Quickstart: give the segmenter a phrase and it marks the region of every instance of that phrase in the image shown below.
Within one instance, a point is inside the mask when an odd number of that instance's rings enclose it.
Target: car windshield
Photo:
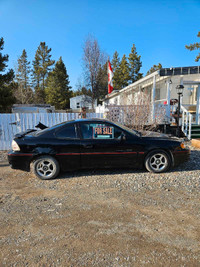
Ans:
[[[116,125],[130,133],[133,134],[137,135],[139,138],[141,135],[141,133],[140,132],[129,128],[123,125],[119,124],[115,122]]]

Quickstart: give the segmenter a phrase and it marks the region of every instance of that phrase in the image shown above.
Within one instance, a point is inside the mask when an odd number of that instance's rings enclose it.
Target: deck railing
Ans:
[[[193,115],[183,106],[181,106],[182,116],[182,131],[189,140],[191,139],[191,128],[193,119]]]

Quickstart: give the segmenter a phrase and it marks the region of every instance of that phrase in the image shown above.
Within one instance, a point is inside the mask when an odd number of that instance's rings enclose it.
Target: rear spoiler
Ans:
[[[40,122],[34,127],[41,129],[42,130],[48,128],[48,127]]]
[[[25,136],[25,135],[30,133],[33,132],[38,131],[34,129],[27,129],[26,131],[18,133],[15,135],[15,138],[21,138]]]
[[[15,138],[21,138],[25,136],[25,135],[30,133],[33,132],[38,131],[35,129],[27,129],[26,131],[18,133],[15,135]],[[40,122],[34,127],[41,129],[42,130],[47,128],[49,128]]]

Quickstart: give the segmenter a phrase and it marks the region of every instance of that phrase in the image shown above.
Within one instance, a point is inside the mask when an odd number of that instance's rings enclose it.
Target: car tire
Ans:
[[[33,163],[33,171],[35,175],[39,178],[43,180],[53,179],[57,177],[60,171],[60,167],[58,161],[54,158],[50,156],[45,156],[45,155],[37,158]]]
[[[171,165],[171,161],[170,157],[167,152],[166,152],[162,150],[154,150],[147,155],[145,159],[145,166],[146,168],[149,172],[158,173],[166,172],[169,169]]]

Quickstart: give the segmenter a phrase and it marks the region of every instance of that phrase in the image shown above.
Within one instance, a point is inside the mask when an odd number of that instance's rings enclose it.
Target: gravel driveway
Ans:
[[[127,170],[118,169],[110,170],[80,171],[61,174],[57,180],[43,181],[35,178],[33,174],[10,169],[5,158],[6,153],[0,152],[0,180],[1,192],[0,201],[1,209],[0,214],[1,232],[0,236],[1,256],[0,262],[2,266],[135,266],[200,266],[200,203],[199,199],[200,173],[200,150],[192,148],[191,157],[189,162],[167,173],[161,174],[152,174],[142,170]]]

